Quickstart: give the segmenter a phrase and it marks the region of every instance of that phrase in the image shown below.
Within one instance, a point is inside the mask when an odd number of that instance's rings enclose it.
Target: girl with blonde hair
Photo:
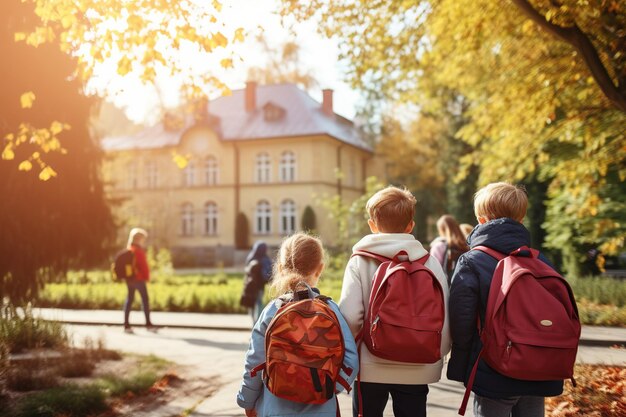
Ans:
[[[130,231],[127,246],[127,250],[133,253],[133,274],[126,281],[128,291],[124,306],[124,331],[128,333],[134,333],[129,322],[129,316],[135,296],[135,291],[140,293],[147,328],[152,331],[157,329],[153,325],[150,319],[150,313],[149,298],[147,288],[147,283],[150,278],[150,273],[145,250],[145,246],[148,234],[146,230],[139,228],[134,228]]]
[[[465,235],[461,230],[457,221],[453,216],[447,214],[440,217],[437,222],[437,227],[439,235],[430,245],[430,255],[434,257],[439,261],[447,275],[449,284],[458,259],[461,255],[469,250]]]
[[[237,396],[237,404],[244,409],[247,417],[285,415],[302,415],[324,417],[334,417],[338,414],[336,396],[332,394],[326,402],[316,404],[296,402],[274,395],[263,382],[262,375],[253,370],[266,361],[266,333],[268,326],[279,310],[284,308],[292,301],[300,300],[302,295],[312,292],[319,296],[316,286],[324,269],[324,250],[320,240],[305,233],[297,233],[285,239],[281,246],[274,265],[274,272],[271,286],[277,298],[268,303],[253,328],[249,348],[246,354],[243,381]],[[345,368],[354,370],[349,376],[341,370],[341,377],[350,385],[356,376],[358,368],[357,348],[348,326],[340,312],[339,307],[331,300],[325,298],[327,304],[334,313],[340,326],[345,349],[343,364]],[[308,388],[295,379],[288,382],[292,383],[294,392]],[[335,393],[344,388],[337,383]],[[303,329],[294,329],[295,332]]]

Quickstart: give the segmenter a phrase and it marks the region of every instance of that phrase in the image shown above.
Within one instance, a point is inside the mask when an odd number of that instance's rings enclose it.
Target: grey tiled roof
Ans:
[[[312,99],[307,93],[292,84],[275,84],[277,85],[257,86],[256,98],[257,96],[256,110],[252,112],[245,112],[245,90],[235,90],[231,96],[221,97],[209,103],[209,113],[219,120],[219,132],[222,140],[233,141],[300,136],[321,135],[326,134],[343,142],[368,151],[373,150],[363,139],[361,132],[353,126],[352,122],[338,115],[328,116],[322,110],[321,104]],[[193,125],[190,120],[183,129],[176,131],[167,131],[161,123],[131,136],[110,137],[102,139],[102,145],[105,150],[149,149],[177,145],[184,131]],[[286,110],[284,117],[274,121],[265,121],[263,107],[269,102]]]

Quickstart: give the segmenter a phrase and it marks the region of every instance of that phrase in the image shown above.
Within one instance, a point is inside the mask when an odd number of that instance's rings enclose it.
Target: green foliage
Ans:
[[[21,315],[11,308],[5,306],[0,308],[0,339],[4,342],[11,353],[17,353],[23,350],[42,347],[49,348],[58,348],[67,346],[69,342],[69,338],[66,331],[60,323],[40,319],[33,316],[31,308],[27,307],[23,309]]]
[[[147,260],[151,275],[151,277],[153,276],[157,279],[160,277],[167,277],[172,275],[173,271],[172,256],[170,251],[165,248],[161,248],[157,250],[152,246],[147,249]]]
[[[619,307],[626,307],[626,281],[619,279],[606,277],[590,276],[581,278],[567,278],[577,299],[583,299],[597,304],[612,305]]]
[[[307,232],[316,233],[317,224],[315,212],[311,206],[307,205],[304,210],[302,215],[301,226],[302,230]]]
[[[249,242],[249,224],[247,216],[242,212],[237,214],[235,225],[235,245],[238,250],[247,249],[250,247]]]
[[[141,372],[127,378],[112,374],[105,375],[96,381],[95,386],[110,396],[117,396],[124,395],[128,393],[139,394],[146,392],[158,379],[156,372],[148,371],[150,372]]]
[[[105,394],[96,386],[88,386],[80,387],[76,385],[66,385],[66,386],[55,388],[27,396],[20,400],[15,407],[13,415],[17,417],[53,417],[61,415],[75,417],[91,415],[102,412],[108,409],[105,399]]]
[[[548,186],[547,240],[552,248],[566,252],[579,251],[580,247],[559,246],[556,241],[587,238],[605,254],[617,254],[625,245],[622,216],[626,209],[625,200],[609,197],[606,188],[622,187],[626,176],[624,165],[626,154],[626,62],[624,34],[626,27],[626,5],[617,1],[581,1],[514,0],[506,7],[489,0],[434,0],[426,2],[376,2],[344,0],[290,0],[282,3],[282,14],[301,20],[316,19],[323,33],[338,40],[348,68],[348,76],[353,85],[379,98],[392,110],[419,105],[422,114],[453,114],[461,117],[459,121],[443,120],[451,127],[450,132],[470,146],[470,152],[460,155],[457,178],[467,178],[475,168],[479,184],[497,181],[526,181],[535,178]],[[461,101],[463,109],[449,109]],[[550,210],[551,203],[560,207]]]
[[[150,295],[151,309],[156,311],[223,313],[246,313],[246,309],[238,305],[243,285],[243,274],[217,274],[215,275],[195,275],[173,276],[150,283],[148,289]],[[49,284],[42,292],[37,303],[37,307],[50,307],[76,309],[119,309],[125,299],[127,290],[124,284],[112,282],[106,278],[107,271],[95,271],[85,274],[70,274],[66,283]],[[324,273],[319,286],[325,294],[337,299],[339,298],[344,265],[334,269],[329,267]],[[141,302],[137,299],[134,308],[139,308]],[[269,300],[269,290],[265,296]]]

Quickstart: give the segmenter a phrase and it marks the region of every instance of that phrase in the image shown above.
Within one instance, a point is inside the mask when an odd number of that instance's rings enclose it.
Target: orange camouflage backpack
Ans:
[[[343,366],[345,347],[340,324],[333,310],[328,304],[330,298],[316,294],[307,284],[307,291],[296,292],[292,300],[280,298],[284,303],[269,324],[265,336],[266,362],[254,368],[250,373],[253,377],[262,369],[264,382],[270,392],[278,397],[300,403],[321,404],[332,398],[335,393],[335,383],[340,383],[349,393],[350,387],[346,380],[339,373],[342,368],[349,376],[353,371]]]

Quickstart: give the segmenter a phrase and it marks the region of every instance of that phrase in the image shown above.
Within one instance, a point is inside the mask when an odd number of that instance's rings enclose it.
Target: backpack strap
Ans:
[[[483,351],[483,349],[481,349],[470,374],[468,381],[466,385],[466,388],[462,402],[458,412],[459,415],[464,416],[469,398],[477,371],[479,361],[480,361]]]
[[[351,258],[357,256],[361,256],[374,259],[382,263],[385,262],[389,261],[392,259],[377,254],[375,253],[363,250],[355,250],[351,256]]]
[[[487,254],[499,261],[503,259],[508,256],[505,254],[485,246],[477,246],[471,249],[472,250],[477,250]]]
[[[266,369],[266,362],[263,363],[253,368],[250,372],[251,377],[255,377],[256,376],[258,372],[263,371]]]

